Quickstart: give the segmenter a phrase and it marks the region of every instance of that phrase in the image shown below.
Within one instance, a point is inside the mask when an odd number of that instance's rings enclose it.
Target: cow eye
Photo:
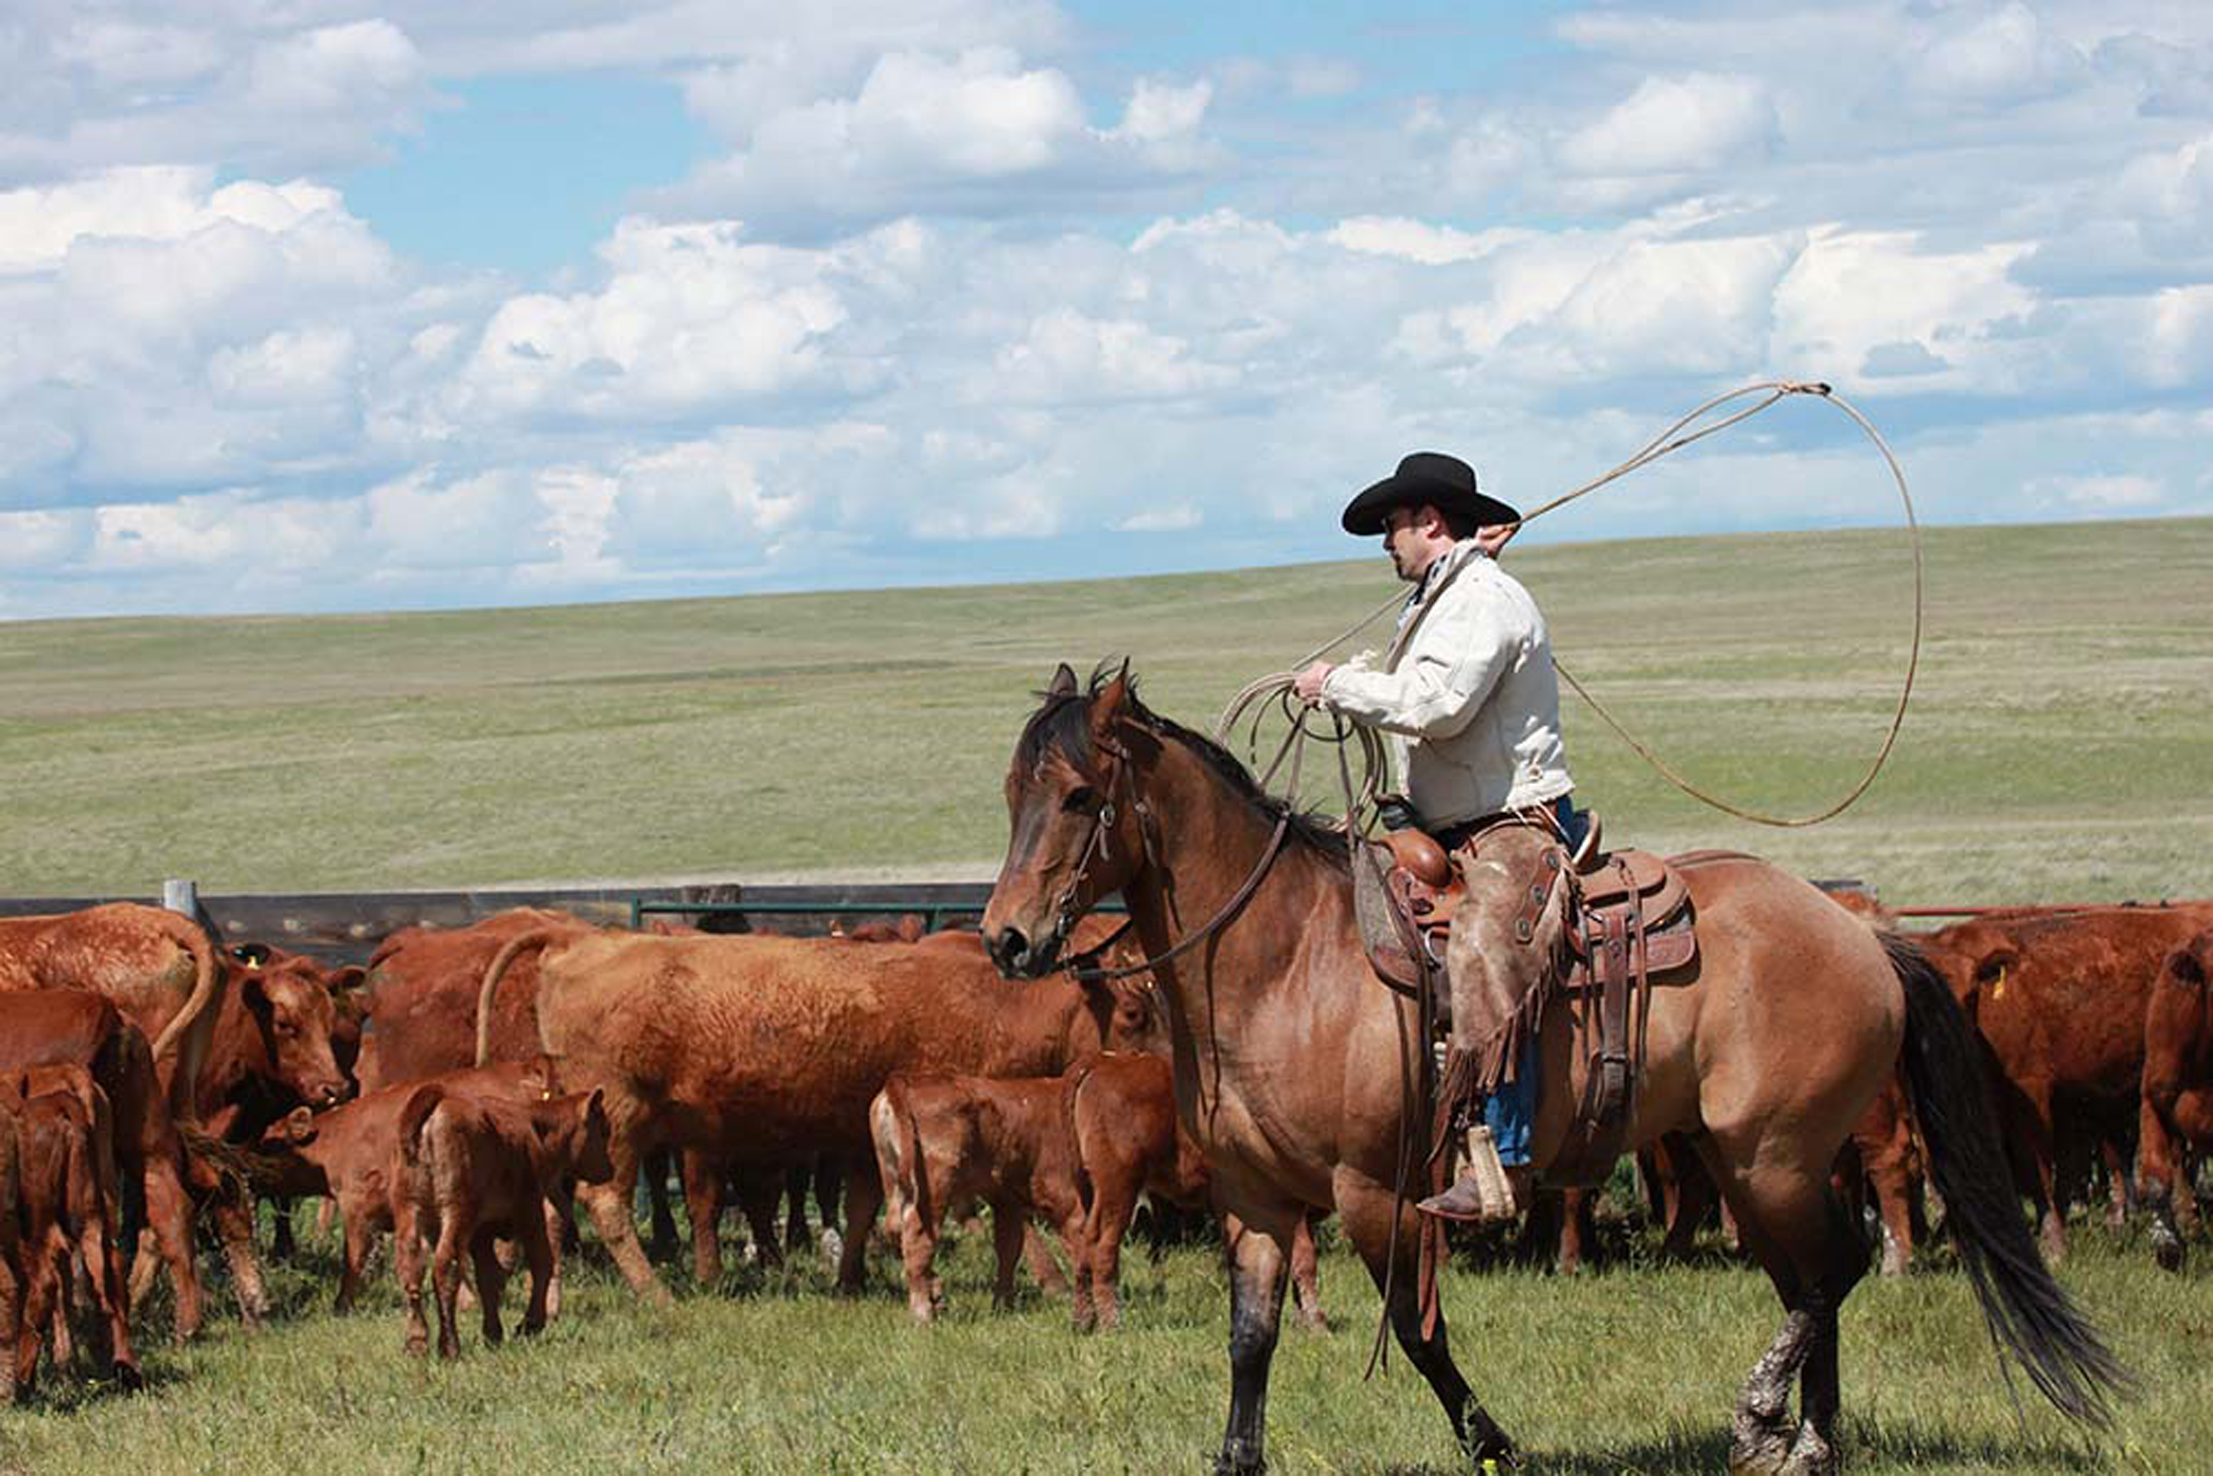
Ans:
[[[1070,812],[1093,813],[1099,808],[1099,797],[1095,789],[1087,785],[1079,785],[1070,791],[1064,800],[1064,809]]]

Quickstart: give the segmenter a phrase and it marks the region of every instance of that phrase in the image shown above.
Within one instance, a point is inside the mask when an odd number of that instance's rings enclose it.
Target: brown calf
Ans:
[[[1074,1261],[1074,1318],[1079,1329],[1117,1325],[1120,1250],[1141,1197],[1149,1193],[1186,1208],[1206,1200],[1208,1172],[1195,1144],[1177,1126],[1169,1063],[1153,1055],[1115,1052],[1086,1057],[1061,1077],[1002,1078],[895,1073],[871,1103],[870,1123],[891,1226],[899,1236],[912,1314],[927,1322],[944,1303],[942,1285],[931,1269],[944,1216],[978,1200],[991,1206],[997,1265],[994,1305],[1011,1304],[1014,1268],[1032,1217],[1058,1232]],[[1310,1220],[1302,1220],[1293,1241],[1292,1272],[1302,1322],[1325,1327],[1316,1289],[1316,1256]]]
[[[359,1293],[367,1260],[379,1234],[392,1229],[392,1169],[404,1109],[422,1083],[407,1083],[375,1091],[318,1115],[300,1107],[266,1130],[255,1159],[257,1184],[271,1194],[328,1196],[336,1206],[343,1225],[343,1261],[334,1310],[349,1312]],[[558,1089],[551,1061],[542,1059],[532,1064],[504,1063],[443,1074],[433,1082],[449,1096],[527,1105],[544,1099]]]
[[[440,1324],[440,1356],[458,1357],[457,1308],[463,1248],[471,1255],[487,1344],[503,1340],[498,1307],[506,1276],[494,1244],[502,1237],[520,1242],[531,1273],[531,1290],[522,1330],[531,1335],[544,1327],[554,1257],[545,1214],[548,1195],[570,1177],[599,1184],[612,1176],[608,1121],[599,1090],[522,1104],[452,1094],[436,1081],[415,1087],[401,1110],[391,1172],[396,1259],[407,1306],[407,1350],[424,1353],[429,1339],[420,1301],[424,1249],[432,1240],[431,1268]]]
[[[870,1103],[869,1119],[890,1225],[899,1235],[911,1314],[930,1322],[946,1300],[932,1268],[939,1233],[946,1215],[979,1200],[991,1207],[997,1266],[993,1305],[1002,1309],[1012,1306],[1015,1270],[1032,1216],[1057,1230],[1079,1265],[1077,1315],[1082,1323],[1087,1307],[1082,1279],[1084,1214],[1059,1077],[1000,1078],[894,1072]]]
[[[194,1260],[194,1204],[185,1187],[183,1149],[144,1034],[103,997],[73,990],[0,993],[0,1072],[69,1063],[84,1068],[106,1096],[113,1125],[113,1152],[121,1173],[142,1186],[146,1226],[162,1261],[168,1265],[175,1290],[174,1333],[179,1342],[196,1334],[202,1322],[204,1299]]]
[[[83,1066],[37,1066],[0,1077],[0,1100],[13,1119],[20,1316],[10,1374],[15,1398],[28,1394],[36,1373],[43,1331],[51,1320],[61,1330],[53,1349],[56,1363],[67,1361],[65,1316],[69,1291],[81,1262],[93,1302],[106,1327],[110,1370],[121,1384],[134,1389],[143,1384],[130,1339],[124,1283],[115,1249],[113,1126],[106,1096]]]

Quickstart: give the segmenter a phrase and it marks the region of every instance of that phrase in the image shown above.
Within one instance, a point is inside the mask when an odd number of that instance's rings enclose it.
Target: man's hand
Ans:
[[[1323,683],[1335,667],[1334,663],[1317,661],[1294,676],[1293,693],[1310,705],[1317,705],[1321,700]]]
[[[1519,531],[1521,523],[1513,523],[1485,525],[1478,528],[1475,537],[1479,550],[1487,556],[1496,559],[1502,549]]]

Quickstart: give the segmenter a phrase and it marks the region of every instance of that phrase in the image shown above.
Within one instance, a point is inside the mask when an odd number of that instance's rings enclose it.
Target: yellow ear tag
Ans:
[[[1992,999],[2003,998],[2007,970],[2006,966],[2001,962],[1992,992]]]
[[[249,971],[259,971],[262,966],[258,958],[248,957],[243,961]]]

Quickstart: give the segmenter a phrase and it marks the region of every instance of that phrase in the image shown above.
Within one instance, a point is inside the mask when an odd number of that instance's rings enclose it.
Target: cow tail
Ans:
[[[404,1158],[414,1161],[420,1157],[420,1137],[425,1123],[444,1099],[445,1093],[443,1086],[435,1081],[423,1084],[410,1095],[402,1109],[398,1125],[398,1141]]]
[[[1078,1199],[1088,1224],[1096,1194],[1095,1189],[1082,1148],[1076,1109],[1078,1095],[1088,1082],[1098,1063],[1097,1056],[1090,1056],[1077,1063],[1066,1075],[1061,1100],[1063,1122]]]
[[[193,989],[183,1005],[152,1042],[151,1053],[157,1064],[174,1050],[180,1057],[170,1083],[171,1112],[180,1121],[197,1119],[197,1077],[202,1061],[183,1059],[185,1037],[202,1015],[215,1006],[223,979],[221,958],[213,937],[198,923],[180,919],[170,931],[171,938],[193,956],[195,973]]]
[[[1971,1029],[1945,981],[1913,940],[1886,932],[1881,939],[1904,992],[1906,1011],[1902,1064],[1927,1153],[1927,1169],[1945,1205],[1947,1222],[1995,1346],[2012,1354],[2041,1393],[2068,1418],[2102,1430],[2111,1428],[2111,1397],[2131,1394],[2135,1380],[2042,1262],[2014,1190]]]
[[[558,936],[558,929],[540,928],[519,934],[501,948],[488,967],[481,985],[477,1003],[475,1064],[480,1067],[489,1063],[492,1010],[497,987],[513,960],[527,949],[546,946]]]
[[[931,1209],[929,1177],[920,1141],[919,1127],[905,1081],[895,1074],[885,1085],[884,1095],[893,1116],[897,1150],[904,1158],[904,1178],[912,1188],[912,1205],[920,1223],[926,1226],[935,1222]],[[893,1227],[903,1237],[903,1227]]]
[[[903,1185],[905,1166],[909,1161],[907,1145],[902,1136],[901,1114],[896,1103],[893,1085],[888,1081],[871,1102],[870,1133],[877,1160],[884,1193],[887,1221],[894,1235],[898,1234],[905,1196]]]

